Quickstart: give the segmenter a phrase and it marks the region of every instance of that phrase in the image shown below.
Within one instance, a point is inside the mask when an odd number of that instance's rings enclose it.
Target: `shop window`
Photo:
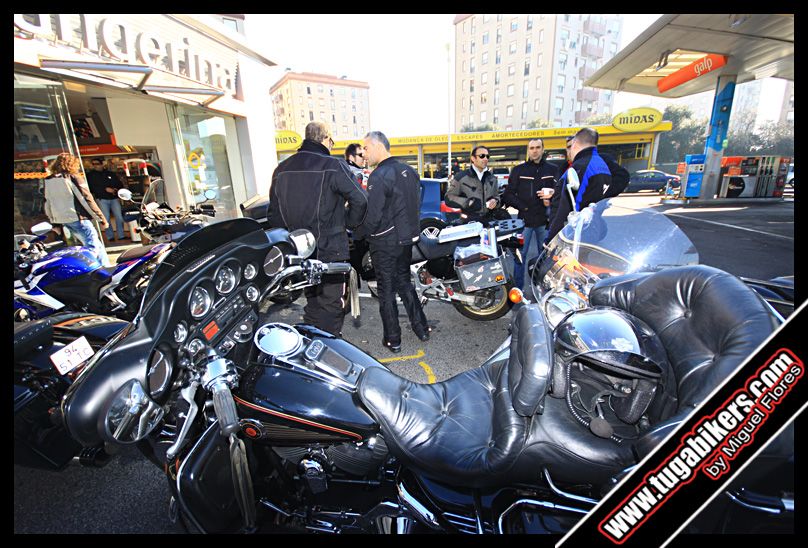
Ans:
[[[190,107],[178,106],[177,110],[183,148],[186,154],[187,183],[195,204],[206,202],[205,191],[212,190],[217,194],[213,201],[217,220],[237,217],[238,213],[229,160],[230,155],[238,158],[238,146],[235,134],[235,120]]]

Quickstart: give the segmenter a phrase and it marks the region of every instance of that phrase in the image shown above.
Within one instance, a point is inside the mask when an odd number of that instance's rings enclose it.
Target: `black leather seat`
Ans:
[[[30,322],[14,322],[13,352],[15,360],[21,360],[28,356],[36,348],[50,343],[53,335],[53,329],[52,322],[50,318],[43,319]]]
[[[139,246],[128,249],[124,252],[116,259],[116,263],[119,264],[144,256],[151,251],[151,250],[156,244],[151,244],[149,245]]]
[[[755,350],[776,327],[776,321],[758,295],[735,276],[707,265],[671,268],[649,275],[628,275],[606,279],[597,283],[590,293],[590,303],[594,306],[609,306],[622,309],[646,322],[659,336],[666,350],[675,382],[676,408],[633,443],[627,439],[621,444],[594,436],[589,430],[572,419],[564,400],[548,397],[544,413],[533,421],[525,448],[514,468],[514,477],[526,478],[535,471],[537,465],[546,466],[554,480],[566,482],[603,484],[614,474],[636,462],[651,450]]]
[[[437,239],[428,237],[421,235],[416,245],[421,257],[425,260],[435,259],[440,257],[453,256],[454,250],[459,247],[475,244],[479,242],[479,237],[475,237],[442,243],[438,243]],[[415,251],[412,256],[416,257]]]
[[[618,307],[646,322],[662,339],[675,377],[676,409],[635,442],[625,441],[621,444],[595,436],[572,417],[563,399],[547,395],[553,340],[536,305],[522,306],[514,316],[509,362],[492,364],[470,370],[444,382],[428,385],[415,384],[381,368],[367,369],[359,379],[359,396],[379,423],[390,451],[408,465],[447,484],[481,487],[517,482],[537,483],[545,466],[555,481],[600,484],[636,461],[635,450],[641,455],[654,446],[721,382],[776,328],[776,321],[757,294],[732,275],[705,265],[669,269],[649,275],[629,275],[602,280],[590,293],[591,305]]]

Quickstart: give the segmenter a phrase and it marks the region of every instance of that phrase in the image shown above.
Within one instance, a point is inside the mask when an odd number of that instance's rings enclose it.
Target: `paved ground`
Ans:
[[[178,531],[169,522],[166,515],[168,492],[162,473],[131,449],[100,471],[73,466],[59,473],[34,471],[14,466],[14,531],[60,533],[91,532],[136,533],[141,532],[169,533]],[[619,198],[621,204],[631,207],[653,207],[662,211],[690,237],[700,254],[701,262],[721,268],[738,275],[767,278],[794,273],[794,202],[703,207],[659,205],[658,197],[640,194]],[[435,330],[430,341],[422,344],[408,328],[406,317],[402,316],[403,352],[394,356],[381,346],[381,331],[377,301],[362,297],[362,323],[357,327],[348,319],[343,330],[345,338],[373,356],[387,361],[392,370],[404,377],[422,383],[442,381],[479,364],[506,338],[510,315],[491,322],[475,322],[460,315],[451,305],[430,302],[424,311]],[[294,323],[301,319],[303,300],[287,308],[273,308],[273,320]]]

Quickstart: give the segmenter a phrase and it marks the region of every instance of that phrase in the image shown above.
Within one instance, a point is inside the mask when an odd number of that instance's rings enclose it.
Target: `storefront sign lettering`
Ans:
[[[642,107],[622,112],[618,114],[612,119],[612,126],[619,130],[628,132],[645,131],[655,127],[662,121],[663,117],[662,113],[655,109],[646,107]]]
[[[142,63],[174,73],[230,92],[234,92],[235,67],[230,67],[206,57],[188,37],[164,39],[148,31],[137,32],[119,17],[102,16],[97,19],[93,15],[85,14],[74,15],[58,14],[52,24],[51,14],[34,14],[39,22],[35,23],[21,14],[14,14],[14,25],[20,30],[45,39],[54,38],[59,41],[76,47],[80,50],[92,53],[106,61],[112,60],[124,63]]]

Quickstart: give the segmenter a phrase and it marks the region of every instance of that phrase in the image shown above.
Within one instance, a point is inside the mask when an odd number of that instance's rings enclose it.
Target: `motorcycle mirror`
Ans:
[[[208,200],[212,200],[216,198],[216,193],[213,189],[209,189],[204,191],[204,197]]]
[[[132,199],[132,193],[130,190],[125,188],[122,188],[118,190],[117,195],[120,199],[127,201],[131,201]]]
[[[31,227],[32,234],[39,236],[43,235],[47,233],[53,229],[52,225],[47,222],[43,222],[35,225]]]
[[[123,444],[129,444],[139,441],[149,434],[157,425],[162,418],[164,413],[163,408],[149,397],[139,380],[131,379],[115,392],[105,417],[105,428],[107,437]]]
[[[571,166],[567,171],[567,185],[572,191],[577,192],[580,186],[580,181],[576,171]]]
[[[312,255],[316,245],[316,240],[312,233],[306,229],[299,229],[292,231],[289,235],[290,239],[292,240],[297,250],[297,255],[304,259]]]
[[[151,213],[158,209],[160,205],[156,202],[151,202],[147,204],[144,207],[147,213]]]

